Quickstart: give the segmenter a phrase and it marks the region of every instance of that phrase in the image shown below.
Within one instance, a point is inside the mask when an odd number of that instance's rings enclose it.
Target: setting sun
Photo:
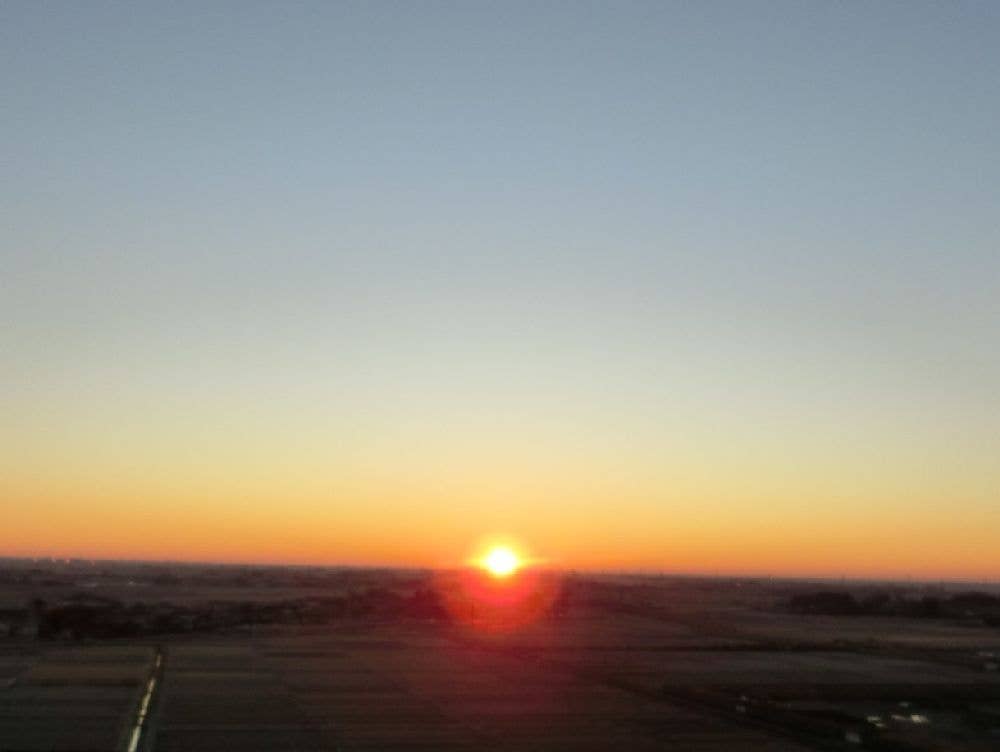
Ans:
[[[504,577],[508,576],[517,570],[521,563],[519,557],[511,549],[504,547],[497,547],[490,550],[482,560],[482,564],[493,576],[500,577]]]

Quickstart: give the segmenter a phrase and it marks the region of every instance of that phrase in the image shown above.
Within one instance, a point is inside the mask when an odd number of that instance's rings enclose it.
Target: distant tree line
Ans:
[[[353,591],[343,596],[309,597],[270,601],[212,601],[196,605],[184,605],[168,602],[146,603],[125,603],[115,599],[86,594],[69,597],[51,605],[37,599],[22,609],[7,609],[0,613],[0,637],[36,636],[40,639],[124,638],[155,634],[176,634],[237,629],[255,625],[306,624],[324,624],[338,619],[364,617],[410,620],[448,621],[450,617],[438,592],[425,586],[404,594],[382,588]]]
[[[975,619],[991,626],[1000,626],[1000,596],[978,591],[959,592],[953,595],[925,595],[917,597],[907,594],[878,591],[856,596],[849,591],[828,589],[796,594],[792,595],[787,604],[788,609],[796,613],[841,616],[868,615],[923,618],[948,618]]]
[[[455,616],[440,591],[432,585],[425,585],[402,592],[381,586],[361,589],[335,596],[314,596],[264,601],[211,601],[195,605],[185,605],[164,601],[153,603],[140,602],[130,603],[82,592],[51,605],[37,598],[22,609],[7,609],[0,613],[0,637],[34,637],[47,640],[68,640],[126,638],[160,634],[177,634],[245,629],[257,625],[320,625],[343,619],[370,618],[398,621],[418,621],[449,624]],[[568,604],[564,595],[551,604],[550,613],[557,616],[565,614]]]

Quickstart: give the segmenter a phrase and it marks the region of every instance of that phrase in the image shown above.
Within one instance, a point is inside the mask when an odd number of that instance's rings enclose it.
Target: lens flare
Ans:
[[[440,570],[437,586],[443,607],[452,623],[480,634],[500,634],[514,631],[549,618],[558,611],[562,589],[562,576],[538,566],[541,560],[527,554],[527,550],[517,543],[494,536],[491,540],[481,542],[474,556],[466,560],[467,566],[457,570]]]

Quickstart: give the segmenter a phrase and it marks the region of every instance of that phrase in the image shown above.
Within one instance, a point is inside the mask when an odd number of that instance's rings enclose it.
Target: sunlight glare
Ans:
[[[489,551],[482,561],[483,565],[494,577],[505,577],[515,572],[520,565],[519,557],[510,549],[505,547],[495,547]]]

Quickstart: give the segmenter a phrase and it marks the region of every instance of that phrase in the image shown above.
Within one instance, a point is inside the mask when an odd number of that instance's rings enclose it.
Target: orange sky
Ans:
[[[155,479],[141,466],[93,469],[82,477],[23,478],[17,486],[6,480],[3,491],[8,504],[0,534],[0,552],[11,555],[57,555],[96,558],[180,559],[200,561],[381,564],[447,567],[461,565],[495,539],[512,540],[521,552],[545,565],[570,568],[637,568],[679,572],[795,575],[993,578],[998,574],[995,534],[998,512],[984,504],[977,515],[940,517],[932,493],[922,496],[910,489],[908,496],[889,508],[837,488],[822,497],[813,491],[810,504],[797,502],[806,489],[741,495],[721,480],[698,491],[690,481],[654,486],[654,479],[611,475],[611,468],[583,464],[571,480],[541,477],[489,478],[436,476],[431,473],[360,478],[276,479],[271,492],[257,476],[239,481],[199,476],[192,467],[165,479]]]
[[[1000,575],[1000,507],[995,496],[1000,480],[989,413],[949,415],[938,405],[907,413],[891,402],[855,411],[848,405],[785,393],[769,396],[761,389],[718,405],[689,384],[641,395],[605,395],[597,384],[506,381],[467,371],[456,382],[435,366],[417,388],[362,385],[346,392],[310,375],[292,390],[247,381],[228,364],[210,362],[202,383],[165,378],[172,368],[155,361],[131,364],[127,372],[98,363],[99,379],[80,368],[77,381],[42,379],[6,409],[0,490],[3,501],[0,554],[80,557],[453,566],[465,563],[485,537],[511,535],[530,555],[555,567],[649,569],[680,572],[994,578]],[[234,377],[222,386],[218,373]]]

